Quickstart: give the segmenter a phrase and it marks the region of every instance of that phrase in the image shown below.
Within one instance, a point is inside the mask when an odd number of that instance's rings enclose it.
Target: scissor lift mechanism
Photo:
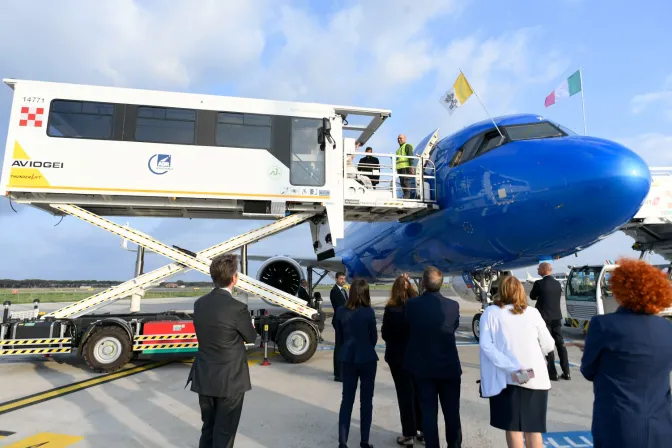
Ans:
[[[42,316],[40,321],[52,324],[54,338],[6,338],[8,329],[13,327],[3,325],[0,337],[0,355],[20,355],[70,353],[78,349],[81,355],[88,338],[96,327],[125,327],[132,343],[132,352],[163,351],[198,347],[198,342],[185,343],[181,341],[197,339],[195,334],[141,335],[141,321],[150,315],[138,314],[127,314],[130,319],[126,322],[118,315],[106,315],[90,316],[91,324],[81,317],[96,309],[128,296],[139,289],[146,289],[166,278],[188,269],[193,269],[208,275],[211,259],[220,254],[232,251],[303,223],[317,214],[309,212],[293,214],[260,228],[232,238],[222,243],[196,253],[168,246],[146,234],[117,224],[74,205],[62,204],[50,204],[55,209],[83,220],[156,253],[166,256],[175,262],[159,268],[60,309]],[[286,309],[298,316],[278,323],[282,327],[290,321],[301,321],[313,330],[315,340],[319,339],[320,313],[299,298],[240,273],[236,289],[258,296],[271,303]],[[113,371],[123,366],[132,354],[126,353],[117,356],[110,366],[105,366],[90,357],[86,360],[92,368],[99,371]],[[25,323],[34,325],[39,313],[38,309],[8,313],[9,303],[5,302],[5,312],[10,320],[33,320]],[[151,320],[190,319],[190,315],[179,312],[170,312],[163,315],[153,315]],[[156,344],[143,344],[144,341],[162,341]],[[82,334],[77,332],[78,326],[86,329]],[[115,333],[123,336],[124,332]]]

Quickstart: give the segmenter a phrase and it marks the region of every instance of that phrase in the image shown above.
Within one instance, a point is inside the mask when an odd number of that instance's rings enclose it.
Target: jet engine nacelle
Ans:
[[[297,296],[301,280],[304,280],[303,270],[297,261],[289,257],[283,256],[275,256],[265,261],[258,270],[257,276],[257,280],[292,295]]]
[[[468,287],[464,280],[461,276],[456,276],[451,279],[450,284],[452,288],[454,293],[463,300],[471,301],[476,302],[480,302],[480,299],[475,290],[475,288]]]

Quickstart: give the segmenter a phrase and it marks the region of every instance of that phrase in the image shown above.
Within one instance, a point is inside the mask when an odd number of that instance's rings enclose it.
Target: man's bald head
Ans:
[[[406,136],[403,134],[399,134],[398,138],[397,139],[400,144],[404,144],[406,141]]]
[[[538,274],[543,276],[552,274],[552,268],[551,264],[547,262],[544,262],[539,265],[538,270]]]

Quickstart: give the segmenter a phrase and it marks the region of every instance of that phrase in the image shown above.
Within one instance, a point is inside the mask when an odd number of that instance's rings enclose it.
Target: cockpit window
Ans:
[[[506,141],[499,132],[496,131],[485,134],[482,142],[476,154],[478,156],[487,152],[501,145]]]
[[[534,139],[539,139],[556,137],[560,137],[564,136],[564,133],[556,127],[548,122],[542,122],[538,123],[519,125],[504,127],[508,136],[508,140],[512,141]]]
[[[578,135],[577,133],[566,127],[562,125],[556,124],[563,132],[569,136],[573,136]]]

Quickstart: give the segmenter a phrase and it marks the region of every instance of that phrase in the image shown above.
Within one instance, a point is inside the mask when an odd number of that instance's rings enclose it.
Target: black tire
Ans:
[[[304,322],[296,321],[288,324],[281,331],[278,337],[277,342],[280,353],[289,363],[302,363],[307,361],[315,354],[317,347],[317,338],[314,329],[308,324]]]
[[[472,324],[472,330],[474,337],[478,343],[480,340],[480,320],[482,313],[478,313],[473,317]]]
[[[127,332],[122,328],[118,326],[101,326],[93,330],[85,342],[83,349],[83,356],[85,361],[90,368],[96,372],[101,373],[109,373],[119,370],[129,362],[132,356],[132,345]],[[112,349],[113,353],[106,353],[108,347]]]

